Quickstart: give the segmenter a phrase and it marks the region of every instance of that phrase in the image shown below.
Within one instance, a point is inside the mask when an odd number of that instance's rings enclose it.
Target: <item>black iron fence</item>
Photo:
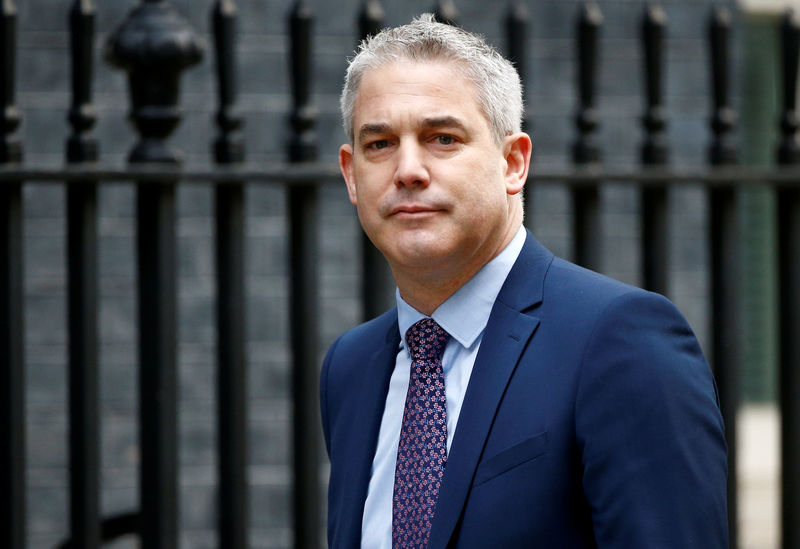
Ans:
[[[319,474],[322,457],[317,422],[318,281],[317,189],[340,178],[336,166],[317,162],[311,90],[312,12],[299,0],[289,17],[293,107],[290,115],[293,132],[286,164],[247,165],[236,112],[235,8],[233,0],[213,2],[212,21],[218,81],[218,137],[214,145],[215,168],[183,166],[165,141],[179,122],[178,94],[180,71],[201,59],[202,46],[166,1],[144,1],[106,45],[106,59],[129,74],[132,120],[140,138],[126,167],[98,165],[91,92],[95,10],[90,0],[74,0],[70,14],[73,95],[69,118],[72,128],[63,169],[39,169],[22,163],[22,148],[14,133],[21,120],[15,106],[15,10],[12,1],[1,2],[0,16],[0,350],[0,545],[13,549],[25,548],[25,418],[22,227],[23,187],[28,181],[66,185],[67,195],[69,375],[70,535],[61,547],[92,549],[124,534],[137,534],[146,549],[168,549],[177,547],[175,186],[211,182],[215,190],[218,381],[219,545],[231,549],[247,547],[245,294],[244,281],[244,184],[284,185],[289,198],[290,274],[291,379],[293,407],[293,530],[295,547],[320,547],[322,525]],[[800,168],[799,115],[796,108],[800,23],[791,13],[782,21],[783,106],[777,168],[739,167],[732,134],[735,118],[729,99],[729,12],[716,8],[709,17],[709,42],[713,90],[708,168],[670,167],[663,96],[664,14],[656,5],[645,9],[641,27],[647,101],[640,169],[604,169],[594,135],[597,124],[595,82],[598,69],[597,36],[603,17],[591,1],[582,8],[577,23],[578,105],[572,169],[534,171],[529,185],[552,181],[569,188],[574,207],[573,248],[578,263],[598,267],[602,254],[599,192],[605,180],[639,185],[643,280],[647,289],[667,290],[668,194],[676,185],[701,183],[708,192],[711,301],[711,356],[726,420],[732,472],[736,466],[736,412],[739,408],[738,289],[740,237],[737,220],[737,189],[758,184],[774,190],[779,206],[776,222],[779,238],[780,378],[783,548],[800,548]],[[98,186],[110,181],[135,184],[138,264],[140,417],[140,509],[121,515],[101,517],[99,469],[97,199]],[[380,255],[364,239],[364,316],[373,316],[386,305],[387,270]],[[528,15],[521,2],[512,2],[506,22],[509,52],[525,78]],[[378,1],[366,1],[357,23],[362,36],[382,26],[382,11]],[[728,477],[732,546],[736,547],[736,475]],[[458,15],[451,2],[439,3],[439,19],[456,23]]]

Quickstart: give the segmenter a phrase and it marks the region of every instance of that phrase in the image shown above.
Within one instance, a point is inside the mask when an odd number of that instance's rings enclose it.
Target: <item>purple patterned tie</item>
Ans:
[[[439,489],[447,458],[446,398],[441,355],[449,336],[432,318],[424,318],[409,328],[406,334],[406,340],[412,360],[409,386],[405,404],[395,472],[392,521],[392,545],[394,549],[423,548],[427,545]]]

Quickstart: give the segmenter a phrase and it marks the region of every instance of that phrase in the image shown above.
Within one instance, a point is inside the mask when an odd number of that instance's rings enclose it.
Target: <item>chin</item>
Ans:
[[[436,242],[428,242],[422,241],[410,242],[406,244],[396,242],[390,255],[393,256],[397,263],[410,267],[425,269],[433,267],[438,263],[451,255],[451,250],[440,241]]]
[[[387,258],[389,262],[408,267],[423,268],[432,267],[435,263],[452,255],[455,247],[451,231],[441,227],[419,227],[413,228],[395,226],[391,230],[383,231],[371,239]]]

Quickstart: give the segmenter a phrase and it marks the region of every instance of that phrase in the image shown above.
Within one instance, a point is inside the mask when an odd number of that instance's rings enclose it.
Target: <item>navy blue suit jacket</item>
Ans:
[[[727,549],[726,509],[726,446],[713,378],[697,342],[685,320],[666,298],[603,277],[555,257],[530,234],[494,305],[470,379],[442,482],[430,538],[430,548],[535,547],[545,549],[595,548],[642,549]],[[325,440],[331,463],[328,528],[329,546],[336,549],[359,547],[363,509],[387,391],[399,344],[396,309],[342,335],[329,350],[321,374],[321,407]]]

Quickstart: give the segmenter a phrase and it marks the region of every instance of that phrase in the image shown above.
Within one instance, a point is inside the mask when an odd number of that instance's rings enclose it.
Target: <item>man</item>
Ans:
[[[386,256],[397,284],[397,308],[342,335],[327,353],[321,377],[321,404],[326,445],[331,461],[328,534],[330,547],[471,547],[720,549],[727,546],[725,495],[726,449],[713,378],[688,324],[665,298],[609,279],[555,257],[523,229],[522,191],[528,172],[532,142],[520,129],[522,106],[520,81],[513,67],[479,37],[423,16],[410,24],[383,32],[364,42],[348,69],[342,100],[343,123],[351,141],[341,147],[339,159],[349,196],[370,239]]]

